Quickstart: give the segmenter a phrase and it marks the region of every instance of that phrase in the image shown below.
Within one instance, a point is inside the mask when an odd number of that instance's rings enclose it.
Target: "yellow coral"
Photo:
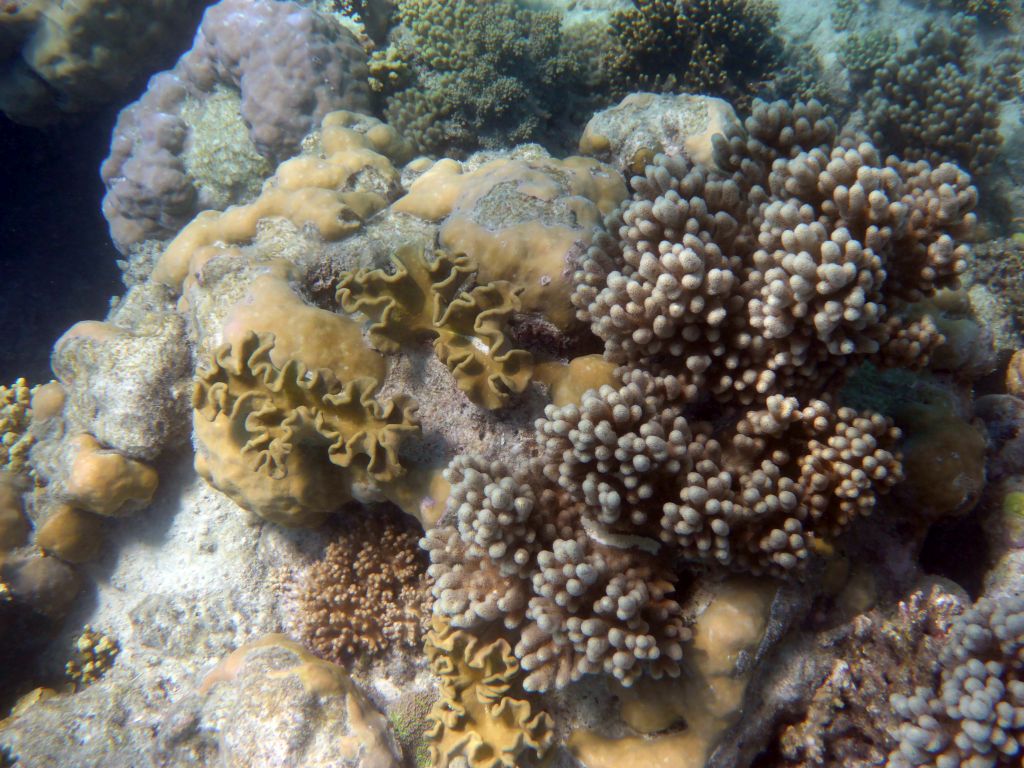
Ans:
[[[1005,379],[1006,389],[1008,393],[1020,397],[1024,397],[1024,350],[1017,350],[1011,357],[1008,365]]]
[[[192,260],[208,246],[245,243],[254,238],[259,220],[270,217],[279,217],[289,220],[297,227],[312,225],[326,241],[339,239],[357,230],[366,219],[387,205],[388,197],[361,184],[364,177],[372,175],[375,187],[398,188],[399,175],[386,152],[400,161],[408,157],[409,148],[389,127],[379,124],[362,133],[354,129],[356,116],[347,112],[329,113],[322,122],[321,139],[324,156],[304,155],[285,161],[265,186],[259,197],[248,204],[230,207],[224,211],[204,211],[185,227],[167,247],[153,270],[153,280],[180,289],[193,268]]]
[[[470,768],[524,768],[537,765],[553,744],[553,724],[549,714],[536,709],[519,687],[520,667],[507,640],[503,638],[484,640],[467,631],[453,628],[444,619],[434,616],[432,629],[427,638],[426,651],[433,672],[440,679],[441,699],[429,714],[430,761],[435,768],[461,765]]]
[[[100,679],[106,671],[112,667],[117,656],[120,651],[120,647],[116,640],[95,630],[87,624],[76,642],[76,658],[66,663],[66,674],[79,686],[85,686]]]
[[[45,552],[71,563],[79,563],[91,560],[99,553],[102,542],[102,519],[97,515],[62,504],[52,511],[37,532],[35,544]]]
[[[114,450],[103,448],[92,435],[82,433],[69,440],[73,455],[66,490],[70,501],[75,507],[106,516],[122,516],[150,503],[158,484],[158,477],[156,471],[144,463],[126,457]]]
[[[31,400],[32,392],[23,378],[19,378],[9,387],[0,385],[0,469],[6,469],[15,472],[20,472],[24,470],[29,449],[34,441],[28,430],[31,419]]]
[[[357,378],[343,384],[327,369],[310,370],[293,358],[280,368],[272,363],[273,334],[247,334],[239,344],[222,346],[214,353],[211,366],[197,374],[193,403],[197,436],[204,449],[196,458],[196,468],[203,477],[242,506],[271,520],[292,525],[315,524],[350,498],[353,481],[387,482],[403,473],[397,450],[404,436],[417,430],[414,402],[403,394],[382,402],[373,398],[379,382],[370,378]]]
[[[360,312],[371,318],[370,339],[380,350],[396,352],[401,343],[433,334],[436,355],[452,372],[460,389],[474,402],[491,410],[505,405],[510,397],[525,390],[533,376],[533,358],[528,352],[511,348],[505,332],[510,315],[519,308],[519,300],[511,284],[501,281],[478,286],[467,292],[462,286],[476,270],[472,260],[464,255],[439,252],[431,261],[422,247],[410,243],[393,254],[394,274],[365,269],[344,274],[339,283],[338,298],[346,312]]]

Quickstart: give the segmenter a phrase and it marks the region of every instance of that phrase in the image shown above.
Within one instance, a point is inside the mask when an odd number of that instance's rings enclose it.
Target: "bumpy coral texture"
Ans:
[[[413,401],[404,395],[380,401],[373,396],[379,382],[364,377],[341,383],[327,370],[310,371],[293,359],[278,368],[270,359],[273,335],[248,334],[239,345],[220,347],[207,367],[198,373],[193,398],[197,435],[204,452],[196,456],[200,474],[243,506],[278,522],[301,524],[315,522],[344,502],[352,481],[389,481],[404,473],[397,450],[404,436],[418,429]],[[274,492],[274,480],[313,485],[309,499],[298,498],[287,487]]]
[[[961,14],[946,22],[933,21],[915,33],[915,45],[886,62],[875,71],[873,87],[865,94],[863,104],[868,130],[875,144],[884,151],[897,153],[909,160],[924,159],[933,164],[952,160],[978,176],[988,171],[1002,141],[999,131],[999,102],[1013,97],[1021,89],[1017,73],[1024,61],[1018,52],[1004,51],[986,65],[976,63],[975,26],[973,19]]]
[[[424,554],[417,547],[418,535],[403,521],[362,514],[348,516],[344,530],[326,549],[321,559],[307,569],[296,586],[296,606],[300,640],[322,657],[337,663],[349,663],[356,659],[380,654],[390,648],[402,646],[417,648],[428,628],[430,613],[430,594]]]
[[[435,612],[456,626],[485,631],[487,626],[499,622],[509,629],[521,628],[514,651],[527,674],[523,684],[527,691],[558,689],[587,674],[605,673],[629,685],[642,674],[678,676],[683,642],[688,636],[679,605],[673,597],[676,575],[642,546],[634,550],[626,540],[609,544],[588,534],[577,504],[535,474],[517,477],[502,465],[459,456],[445,474],[452,486],[449,508],[455,523],[432,528],[421,543],[431,554],[430,574],[434,577]]]
[[[436,355],[452,372],[460,389],[475,403],[491,409],[505,405],[511,396],[522,392],[531,382],[533,370],[533,357],[528,351],[512,349],[507,337],[507,325],[511,314],[519,309],[518,291],[508,281],[494,281],[470,288],[465,284],[477,271],[471,259],[463,254],[436,253],[433,261],[420,245],[412,244],[400,248],[392,257],[394,273],[364,269],[343,274],[339,280],[338,299],[345,311],[366,315],[372,319],[369,334],[372,343],[383,352],[396,352],[401,343],[433,336]]]
[[[954,166],[884,161],[868,142],[837,141],[835,126],[816,102],[795,106],[757,102],[744,130],[734,129],[716,141],[717,169],[690,164],[681,157],[661,157],[633,182],[634,196],[607,224],[612,233],[593,245],[577,277],[576,305],[613,360],[658,374],[671,396],[689,400],[708,394],[723,402],[754,403],[774,394],[802,397],[830,389],[865,359],[887,364],[921,365],[941,337],[929,319],[903,323],[892,311],[902,301],[914,301],[957,283],[970,251],[957,240],[972,231],[977,194],[967,175]]]
[[[205,100],[221,85],[241,91],[241,113],[256,151],[273,162],[296,152],[302,139],[331,109],[365,110],[369,105],[364,53],[354,36],[331,19],[290,2],[274,0],[222,0],[206,12],[191,50],[184,54],[173,69],[154,76],[144,96],[121,112],[114,130],[110,154],[100,169],[107,191],[102,207],[115,243],[122,252],[145,239],[172,235],[212,201],[203,199],[185,165],[192,129],[182,117],[186,99]]]
[[[781,62],[782,41],[773,31],[779,19],[776,5],[768,0],[634,0],[633,7],[615,12],[611,17],[612,43],[608,48],[606,65],[612,90],[620,95],[635,90],[686,91],[721,96],[740,106],[747,104],[761,82],[767,79]]]
[[[921,687],[911,696],[894,695],[891,700],[892,708],[904,721],[898,732],[899,747],[890,754],[886,768],[936,767],[1018,766],[1024,753],[1024,597],[984,598],[959,618],[951,633],[940,659],[941,675],[935,688]]]
[[[545,126],[545,118],[569,104],[579,64],[566,54],[560,29],[560,16],[555,11],[532,10],[513,0],[479,3],[460,0],[398,0],[395,14],[400,23],[391,33],[389,46],[375,55],[371,63],[375,87],[386,94],[386,119],[414,142],[421,152],[454,156],[480,147],[499,148],[538,139]]]
[[[431,631],[427,636],[426,649],[433,673],[440,680],[441,698],[429,714],[430,765],[447,768],[532,768],[539,765],[554,742],[553,721],[547,713],[539,709],[519,686],[520,674],[519,664],[505,638],[482,640],[472,633],[457,629],[436,616]]]
[[[25,470],[29,450],[34,441],[28,430],[31,419],[31,398],[32,392],[24,379],[18,379],[9,387],[0,385],[0,469],[16,473]]]

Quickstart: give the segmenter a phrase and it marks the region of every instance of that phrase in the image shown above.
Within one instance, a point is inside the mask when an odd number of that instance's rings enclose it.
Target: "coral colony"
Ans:
[[[130,24],[98,0],[14,2],[1,9],[2,51],[18,64],[0,76],[0,105],[12,119],[40,123],[85,110],[142,72],[153,76],[113,126],[102,208],[127,286],[106,317],[75,323],[52,348],[53,381],[0,387],[0,612],[5,658],[24,660],[3,684],[0,765],[152,766],[575,767],[1018,767],[1024,759],[1024,410],[1020,237],[1023,133],[999,121],[1020,98],[1019,6],[1006,2],[823,2],[810,9],[760,0],[643,0],[603,3],[425,0],[356,3],[267,0],[132,4]],[[144,70],[160,24],[196,28],[193,44],[167,72]]]

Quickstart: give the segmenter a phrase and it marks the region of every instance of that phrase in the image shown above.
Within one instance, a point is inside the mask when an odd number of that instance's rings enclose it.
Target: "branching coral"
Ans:
[[[899,748],[891,753],[886,764],[889,768],[909,768],[913,766],[1019,766],[1024,746],[1024,599],[1018,597],[983,598],[957,620],[940,657],[941,674],[935,688],[919,687],[912,696],[894,695],[891,700],[892,708],[904,721],[898,732]]]
[[[916,33],[914,45],[875,70],[873,87],[865,94],[863,102],[868,131],[876,145],[884,151],[896,153],[909,160],[925,159],[933,164],[952,160],[979,176],[988,170],[1002,141],[999,131],[999,102],[1019,93],[1018,71],[1023,63],[1019,54],[1007,51],[995,57],[991,64],[978,65],[975,60],[975,23],[961,13],[948,22],[931,22]]]
[[[511,396],[522,392],[531,382],[533,370],[532,356],[528,351],[512,349],[506,335],[509,316],[520,308],[517,292],[507,281],[494,281],[466,290],[466,282],[476,271],[473,261],[463,254],[436,253],[432,262],[421,246],[409,243],[392,256],[395,273],[366,269],[346,273],[339,279],[338,300],[346,312],[364,314],[373,320],[368,333],[372,342],[380,351],[395,352],[402,342],[433,336],[436,355],[452,372],[459,387],[474,402],[492,410],[505,405]]]
[[[66,674],[80,687],[97,681],[112,667],[120,650],[120,645],[116,640],[87,625],[76,642],[76,659],[69,661],[66,666]]]
[[[386,117],[423,152],[453,155],[482,147],[497,148],[537,139],[551,113],[566,108],[579,65],[564,51],[558,12],[527,9],[514,0],[500,0],[484,4],[455,0],[397,0],[395,14],[400,23],[391,33],[389,46],[374,56],[370,66],[374,86],[386,94]]]
[[[633,90],[682,90],[722,96],[738,106],[748,102],[757,86],[769,77],[781,61],[782,43],[773,30],[778,20],[777,6],[767,0],[634,0],[633,7],[615,12],[611,20],[613,44],[608,48],[607,63],[612,89],[620,95]]]
[[[500,621],[508,628],[520,627],[520,638],[514,650],[528,674],[523,684],[528,691],[560,688],[586,674],[606,673],[629,685],[642,674],[676,675],[687,633],[673,591],[677,576],[649,555],[649,543],[590,534],[580,516],[580,507],[537,475],[516,476],[500,463],[488,464],[460,456],[450,465],[447,476],[453,487],[449,503],[456,523],[432,528],[421,543],[431,554],[430,574],[435,578],[435,613],[447,617],[454,626],[486,630],[487,625]]]
[[[454,628],[442,619],[435,617],[433,629],[427,636],[426,651],[434,673],[440,681],[441,699],[429,715],[430,765],[442,767],[491,768],[527,768],[538,765],[554,743],[553,723],[549,715],[536,707],[519,687],[519,664],[506,638],[483,640],[468,632]]]
[[[378,382],[363,377],[342,383],[328,370],[309,371],[294,359],[277,368],[270,359],[273,336],[250,334],[238,345],[220,347],[206,369],[198,372],[193,398],[196,434],[203,449],[196,458],[197,472],[242,506],[278,522],[295,525],[316,523],[351,496],[353,483],[389,481],[403,473],[397,451],[404,436],[418,429],[413,400],[403,395],[382,401],[373,398]]]
[[[31,418],[31,404],[32,392],[24,379],[18,379],[9,387],[0,385],[0,469],[18,473],[24,470],[29,450],[34,440],[28,429]]]
[[[575,300],[580,316],[604,342],[608,358],[662,375],[672,394],[691,400],[705,392],[724,402],[753,403],[775,393],[794,396],[820,393],[866,358],[919,366],[940,338],[929,319],[905,323],[891,312],[902,301],[915,301],[955,281],[966,266],[967,247],[956,242],[973,227],[976,195],[968,176],[954,166],[885,162],[869,143],[846,147],[816,103],[794,107],[758,103],[744,130],[734,129],[716,141],[716,156],[722,169],[689,165],[682,157],[661,158],[634,181],[635,194],[608,226],[619,236],[599,239],[578,273]]]
[[[354,659],[380,654],[389,648],[400,646],[418,647],[429,623],[430,603],[425,558],[417,547],[418,536],[403,522],[365,515],[349,516],[344,531],[326,549],[322,557],[302,574],[295,588],[299,638],[322,657],[337,663],[350,663]]]

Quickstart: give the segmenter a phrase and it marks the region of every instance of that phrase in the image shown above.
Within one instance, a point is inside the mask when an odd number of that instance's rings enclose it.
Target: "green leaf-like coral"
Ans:
[[[520,393],[529,385],[533,374],[533,357],[528,351],[512,349],[506,334],[508,319],[521,306],[516,291],[510,282],[496,281],[464,291],[465,284],[477,271],[469,256],[438,251],[432,261],[421,246],[410,244],[399,249],[392,257],[395,273],[363,269],[343,275],[339,283],[338,300],[347,313],[361,313],[371,319],[369,334],[372,343],[383,352],[396,352],[402,343],[433,336],[436,355],[452,372],[460,389],[474,402],[490,410],[502,407],[512,395]]]

